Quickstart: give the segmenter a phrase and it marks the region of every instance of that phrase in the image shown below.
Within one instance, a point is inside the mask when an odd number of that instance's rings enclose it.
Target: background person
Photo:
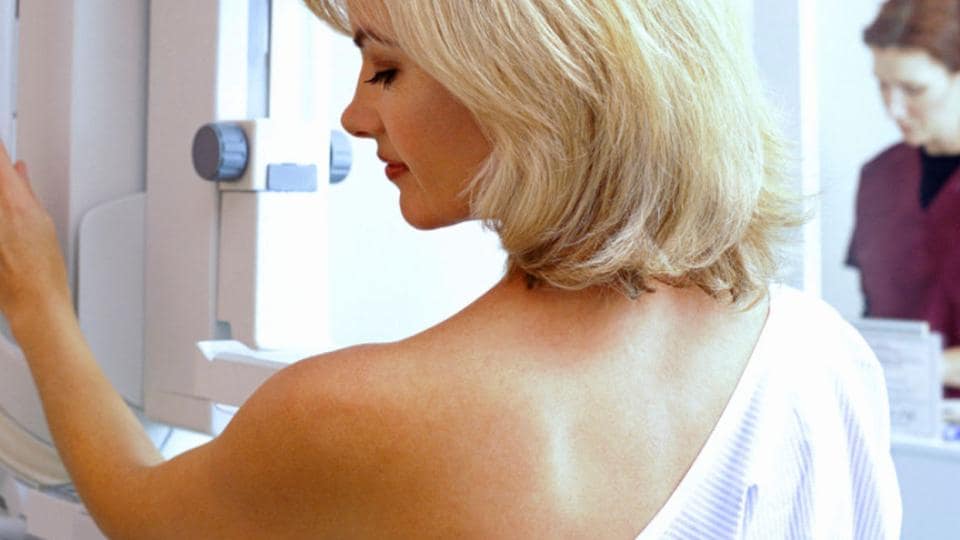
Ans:
[[[428,229],[481,218],[499,233],[510,260],[503,280],[451,319],[400,342],[356,347],[301,361],[272,377],[242,406],[221,437],[165,463],[91,357],[74,316],[52,224],[30,191],[26,168],[0,152],[0,302],[37,382],[56,444],[90,513],[109,536],[120,538],[635,538],[894,538],[900,529],[900,502],[889,447],[889,424],[882,372],[865,342],[829,306],[769,283],[777,268],[777,238],[797,219],[784,189],[780,144],[733,8],[720,1],[363,0],[309,4],[323,19],[353,36],[364,57],[356,93],[341,119],[347,131],[375,140],[407,222]]]
[[[903,133],[903,141],[873,157],[862,169],[857,197],[855,228],[849,249],[848,264],[858,268],[865,300],[865,317],[924,320],[945,338],[945,395],[960,398],[960,0],[890,0],[883,4],[874,22],[864,31],[864,40],[873,52],[874,70],[887,111]]]

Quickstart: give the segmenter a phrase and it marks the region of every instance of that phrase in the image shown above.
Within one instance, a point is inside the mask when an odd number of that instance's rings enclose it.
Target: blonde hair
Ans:
[[[800,222],[785,186],[782,141],[767,104],[734,9],[717,0],[407,0],[397,1],[305,0],[312,10],[336,29],[351,34],[350,17],[386,27],[399,47],[471,110],[494,149],[469,190],[473,214],[499,233],[511,267],[549,285],[571,289],[607,284],[633,297],[651,289],[652,280],[676,286],[697,286],[715,297],[745,304],[762,296],[778,265],[777,244],[784,229]]]

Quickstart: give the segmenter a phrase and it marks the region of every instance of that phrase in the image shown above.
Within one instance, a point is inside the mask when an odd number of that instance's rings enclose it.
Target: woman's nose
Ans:
[[[375,109],[362,98],[363,89],[358,89],[352,100],[344,110],[341,116],[341,124],[346,131],[355,137],[372,138],[382,132],[383,128],[379,115]]]

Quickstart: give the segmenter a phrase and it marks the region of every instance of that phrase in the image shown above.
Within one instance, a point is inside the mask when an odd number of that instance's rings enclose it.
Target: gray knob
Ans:
[[[330,176],[330,183],[333,184],[339,183],[347,177],[352,167],[352,149],[350,141],[346,134],[337,130],[332,130],[330,136],[330,160],[329,164]]]
[[[239,179],[243,174],[247,165],[249,149],[245,132],[238,124],[226,123],[211,123],[200,128],[194,137],[192,152],[194,168],[201,177],[213,181]]]

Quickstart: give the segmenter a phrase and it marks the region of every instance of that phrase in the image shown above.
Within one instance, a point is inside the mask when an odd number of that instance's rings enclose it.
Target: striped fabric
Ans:
[[[769,317],[745,371],[719,421],[685,477],[638,539],[870,539],[900,538],[901,500],[890,451],[888,403],[882,371],[872,352],[857,332],[826,304],[783,286],[772,287]]]

